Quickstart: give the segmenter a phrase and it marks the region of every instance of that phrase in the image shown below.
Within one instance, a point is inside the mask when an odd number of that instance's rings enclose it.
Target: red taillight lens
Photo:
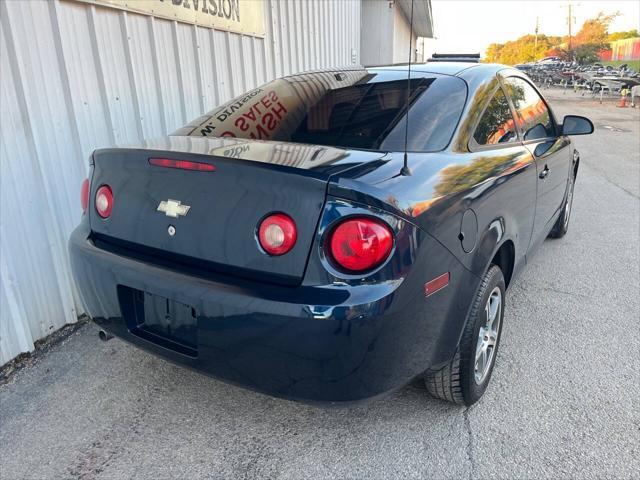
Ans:
[[[168,168],[173,168],[177,169],[199,171],[206,172],[210,172],[215,171],[215,166],[207,163],[182,160],[178,160],[162,158],[150,158],[149,162],[151,165]]]
[[[259,226],[258,235],[260,246],[269,254],[275,256],[282,255],[290,251],[296,243],[297,237],[297,231],[295,223],[292,218],[285,214],[281,213],[277,213],[269,216],[264,219]]]
[[[89,181],[90,180],[86,179],[82,182],[81,191],[81,202],[83,213],[85,215],[88,209],[89,197]]]
[[[383,222],[377,219],[369,217],[352,217],[342,222],[332,231],[329,241],[329,255],[337,265],[346,271],[358,273],[370,270],[378,266],[388,258],[393,246],[393,235],[391,229]]]
[[[113,207],[113,194],[111,188],[107,185],[103,185],[97,190],[95,198],[95,207],[98,214],[103,218],[108,218],[111,214]]]

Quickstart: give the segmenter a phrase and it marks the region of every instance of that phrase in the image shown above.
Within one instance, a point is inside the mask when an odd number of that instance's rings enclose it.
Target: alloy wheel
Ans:
[[[495,355],[500,329],[502,306],[502,292],[499,287],[495,287],[492,291],[487,300],[485,307],[485,321],[484,325],[480,327],[476,348],[474,371],[474,377],[476,384],[480,384],[484,381],[488,374]]]
[[[564,221],[564,225],[565,231],[569,223],[572,207],[573,195],[575,182],[574,184],[573,176],[570,180],[570,184],[568,189],[566,202],[565,207]]]

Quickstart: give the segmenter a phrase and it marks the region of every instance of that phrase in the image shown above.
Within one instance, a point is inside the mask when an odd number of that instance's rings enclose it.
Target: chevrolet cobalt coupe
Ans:
[[[545,237],[562,237],[568,230],[579,157],[567,135],[592,133],[590,120],[569,115],[560,122],[524,73],[504,66],[444,61],[412,66],[410,76],[406,66],[311,72],[278,79],[238,97],[168,136],[131,147],[99,149],[90,158],[90,175],[82,187],[83,217],[69,244],[74,275],[88,313],[101,328],[101,336],[114,335],[165,358],[237,384],[278,396],[312,402],[350,402],[380,396],[423,377],[432,396],[468,406],[478,400],[487,388],[496,359],[503,323],[507,288]]]

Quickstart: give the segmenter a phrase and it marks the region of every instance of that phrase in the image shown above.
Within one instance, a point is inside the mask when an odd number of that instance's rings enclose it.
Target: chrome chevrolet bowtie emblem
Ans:
[[[157,211],[165,213],[166,216],[176,218],[180,216],[186,216],[188,212],[191,207],[187,205],[182,205],[181,201],[170,199],[166,201],[161,201],[157,208]]]

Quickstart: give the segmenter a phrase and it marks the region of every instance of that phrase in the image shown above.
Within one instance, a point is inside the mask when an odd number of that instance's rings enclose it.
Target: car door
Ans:
[[[497,79],[494,90],[487,89],[487,93],[494,91],[487,102],[469,141],[469,149],[474,155],[472,172],[466,174],[475,182],[479,182],[475,189],[467,195],[467,199],[480,199],[473,206],[480,230],[484,231],[496,222],[503,226],[505,235],[514,243],[516,256],[514,270],[518,270],[530,244],[536,207],[537,185],[537,174],[532,155],[522,144],[509,101]],[[463,250],[468,251],[464,242],[466,238],[463,226],[462,234]]]
[[[571,163],[570,143],[567,138],[558,135],[558,129],[552,113],[545,101],[530,83],[522,78],[514,76],[503,79],[505,88],[513,104],[516,115],[516,122],[521,133],[524,145],[531,152],[535,159],[538,175],[538,196],[532,241],[533,245],[541,243],[546,237],[551,229],[564,200]]]

